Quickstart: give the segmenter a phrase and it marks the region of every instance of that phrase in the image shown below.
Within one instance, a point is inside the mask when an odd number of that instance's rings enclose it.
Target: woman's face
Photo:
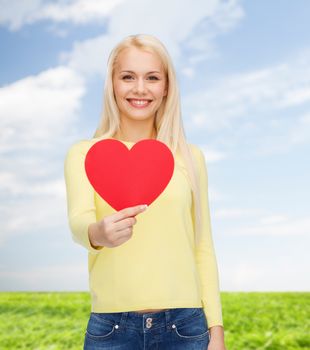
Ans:
[[[120,117],[136,120],[144,120],[150,118],[155,118],[155,114],[167,93],[167,81],[160,59],[152,53],[143,51],[136,48],[128,48],[121,52],[118,58],[113,77],[113,85],[116,102],[120,111]]]

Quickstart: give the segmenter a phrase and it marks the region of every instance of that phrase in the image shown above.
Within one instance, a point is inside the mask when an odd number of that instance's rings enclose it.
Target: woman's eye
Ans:
[[[132,78],[132,76],[128,75],[125,76],[121,79],[125,79]],[[148,78],[155,78],[156,81],[157,80],[159,79],[155,76],[151,76]],[[150,80],[154,80],[155,79],[152,79]]]

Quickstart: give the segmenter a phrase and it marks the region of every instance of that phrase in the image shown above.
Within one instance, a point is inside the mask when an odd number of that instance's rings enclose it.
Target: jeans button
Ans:
[[[151,328],[152,326],[152,318],[147,318],[146,321],[146,326],[147,328]]]

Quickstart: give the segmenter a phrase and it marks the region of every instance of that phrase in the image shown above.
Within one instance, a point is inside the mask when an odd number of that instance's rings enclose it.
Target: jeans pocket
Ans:
[[[114,335],[116,322],[110,319],[111,318],[106,318],[105,319],[104,314],[100,314],[100,316],[94,313],[91,313],[87,326],[86,332],[86,336],[92,339],[97,340],[102,340],[109,339]]]
[[[207,338],[209,341],[209,333],[208,324],[206,318],[202,309],[199,311],[193,317],[184,319],[176,320],[172,325],[172,329],[174,329],[177,338],[187,340],[185,339],[192,340],[197,340]]]

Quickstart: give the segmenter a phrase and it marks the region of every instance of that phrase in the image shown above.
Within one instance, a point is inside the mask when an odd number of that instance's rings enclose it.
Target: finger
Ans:
[[[118,242],[120,241],[118,240],[122,240],[124,239],[126,240],[130,238],[133,232],[133,231],[132,227],[128,227],[126,228],[125,228],[119,231],[116,232],[117,236],[115,237],[115,241]]]
[[[128,217],[132,217],[137,215],[142,212],[148,207],[146,207],[143,205],[137,205],[137,206],[125,208],[117,212],[113,215],[112,216],[112,220],[115,222],[122,220]]]
[[[131,227],[135,224],[136,224],[137,219],[134,217],[129,217],[114,223],[114,227],[115,231],[120,231],[129,227]]]
[[[115,246],[119,246],[124,243],[130,239],[130,236],[129,235],[125,235],[115,241]]]

